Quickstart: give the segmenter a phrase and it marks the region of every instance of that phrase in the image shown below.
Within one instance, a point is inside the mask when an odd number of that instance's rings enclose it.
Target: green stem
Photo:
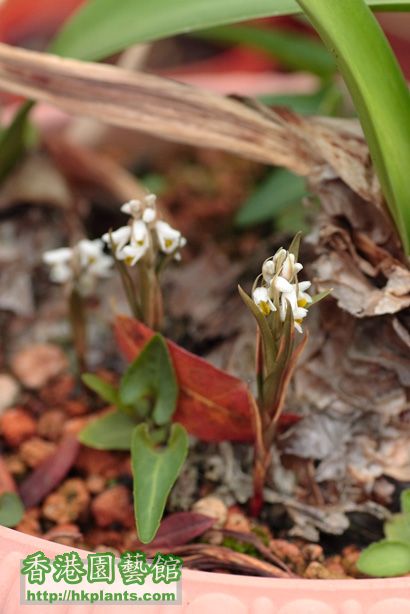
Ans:
[[[350,91],[368,143],[371,156],[383,190],[391,215],[395,222],[407,256],[410,252],[410,182],[407,177],[410,166],[410,96],[408,87],[396,58],[380,26],[363,0],[340,0],[332,2],[328,0],[297,0],[298,4],[302,7],[330,51],[334,54],[340,71]]]

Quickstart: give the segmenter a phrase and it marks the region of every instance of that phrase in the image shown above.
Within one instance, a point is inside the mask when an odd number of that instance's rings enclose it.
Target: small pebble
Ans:
[[[0,377],[0,412],[2,412],[13,405],[17,399],[20,389],[18,382],[10,375],[1,372]]]
[[[33,344],[15,354],[11,362],[12,370],[24,386],[31,389],[39,389],[44,386],[47,382],[56,376],[64,370],[68,368],[68,362],[66,356],[58,346],[50,344]]]
[[[87,488],[91,494],[97,494],[101,493],[104,489],[106,485],[106,480],[102,476],[95,474],[86,477],[86,484]]]
[[[52,409],[41,414],[37,423],[37,431],[40,436],[51,441],[57,441],[61,436],[63,431],[66,418],[64,411],[57,409]]]
[[[6,441],[10,446],[17,447],[24,441],[34,435],[36,431],[36,424],[34,418],[22,408],[17,407],[7,410],[0,418],[0,431]]]
[[[58,489],[47,497],[42,508],[42,513],[44,517],[59,524],[66,524],[76,520],[89,508],[90,496],[83,480],[77,478],[73,478],[65,481]]]
[[[26,472],[27,468],[20,455],[18,454],[12,454],[4,457],[4,461],[6,465],[9,472],[14,476],[18,477],[23,476]]]
[[[251,531],[251,527],[249,519],[245,515],[238,506],[232,506],[228,511],[228,516],[224,528],[228,530],[241,532],[244,533],[248,533]]]
[[[114,523],[118,523],[127,528],[131,528],[135,526],[134,512],[132,503],[130,493],[126,487],[122,485],[117,485],[103,492],[96,496],[91,505],[91,510],[97,526],[103,528],[108,527]]]
[[[56,448],[56,444],[47,441],[38,437],[32,437],[21,444],[20,449],[20,455],[22,459],[29,467],[34,468],[36,467],[55,452]]]
[[[215,496],[210,495],[200,499],[194,503],[192,507],[192,511],[198,513],[211,517],[215,520],[214,527],[217,528],[221,528],[224,526],[228,516],[228,510],[226,505],[222,500]]]

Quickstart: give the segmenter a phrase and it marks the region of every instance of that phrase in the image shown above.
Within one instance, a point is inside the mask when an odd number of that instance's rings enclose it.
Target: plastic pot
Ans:
[[[184,570],[182,584],[182,606],[172,605],[147,605],[147,614],[161,614],[166,611],[188,614],[410,614],[410,577],[391,579],[349,580],[312,580],[274,579]],[[21,533],[4,527],[0,527],[0,614],[39,614],[50,607],[46,605],[20,605],[20,561],[28,555],[41,549],[50,559],[60,553],[76,550],[84,559],[86,552]],[[80,611],[101,614],[118,612],[119,603],[115,605],[59,604],[58,614],[74,614]]]

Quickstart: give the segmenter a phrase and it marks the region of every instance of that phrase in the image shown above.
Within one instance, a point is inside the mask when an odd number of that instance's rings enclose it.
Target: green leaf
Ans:
[[[384,527],[384,532],[387,539],[391,541],[398,541],[407,543],[410,547],[410,514],[406,513],[400,514],[394,514],[390,519],[385,522]]]
[[[396,541],[389,541],[385,540],[371,545],[362,552],[357,562],[357,566],[360,571],[370,576],[381,577],[390,577],[403,575],[410,572],[410,545]]]
[[[0,135],[0,182],[5,178],[15,165],[21,158],[27,146],[28,130],[28,115],[34,103],[29,101],[22,104],[16,113],[11,123]]]
[[[401,507],[402,512],[406,514],[410,514],[410,489],[407,489],[403,490],[400,497]]]
[[[261,17],[299,13],[300,9],[294,0],[223,0],[175,0],[171,3],[167,0],[96,0],[89,0],[67,21],[49,49],[52,53],[87,60],[98,60],[117,52],[133,44],[225,24]],[[376,10],[407,10],[410,6],[409,0],[369,0],[369,4]]]
[[[24,507],[20,497],[15,493],[11,492],[7,492],[0,495],[0,525],[7,527],[14,527],[19,524],[24,514]]]
[[[302,236],[302,232],[297,232],[292,240],[292,241],[288,249],[289,253],[294,255],[295,259],[295,261],[297,261],[299,256],[300,244]]]
[[[135,426],[136,422],[130,418],[127,414],[120,410],[115,410],[104,415],[90,422],[79,434],[79,441],[83,444],[96,449],[105,450],[129,450],[131,447],[132,432]]]
[[[266,369],[269,372],[273,370],[275,362],[275,355],[276,355],[274,342],[270,328],[266,318],[259,309],[251,297],[238,285],[238,290],[241,297],[245,304],[251,312],[254,317],[255,318],[260,330],[264,353],[264,357]]]
[[[119,392],[121,402],[127,406],[135,407],[142,418],[150,413],[155,423],[160,426],[169,423],[176,408],[178,393],[178,387],[174,370],[165,341],[161,335],[156,334],[149,341],[135,360],[130,366],[121,381]]]
[[[134,504],[138,537],[144,543],[148,543],[153,540],[159,527],[169,493],[179,474],[188,452],[188,436],[183,426],[179,424],[172,424],[169,439],[165,447],[158,448],[152,440],[146,424],[141,424],[134,429],[132,440],[131,457],[134,480]]]
[[[332,290],[333,289],[329,289],[316,294],[312,296],[312,301],[308,304],[309,307],[317,303],[331,294]]]
[[[96,393],[104,400],[113,405],[118,405],[119,398],[118,391],[115,387],[97,376],[93,374],[87,373],[83,374],[81,378],[85,385]]]
[[[410,164],[410,97],[408,86],[395,56],[380,26],[363,0],[345,0],[341,2],[329,2],[329,0],[297,0],[311,20],[324,42],[335,55],[341,73],[350,91],[368,143],[371,156],[392,216],[395,222],[406,252],[410,254],[410,183],[408,179],[408,170]]]
[[[257,97],[260,102],[269,106],[277,106],[290,108],[297,113],[303,115],[337,115],[338,111],[340,114],[340,105],[342,101],[342,95],[340,89],[335,85],[332,84],[320,89],[312,94],[284,94],[280,95],[274,94],[264,94]]]
[[[260,223],[273,218],[279,213],[289,206],[301,200],[307,193],[305,180],[297,176],[285,169],[276,169],[269,173],[267,177],[255,190],[247,200],[237,214],[235,221],[236,225],[243,227]]]
[[[201,31],[195,35],[210,40],[219,42],[245,45],[265,52],[280,60],[282,64],[288,68],[298,70],[310,72],[326,78],[330,77],[336,70],[336,62],[323,46],[313,38],[304,34],[281,30],[268,29],[249,26],[226,26]]]

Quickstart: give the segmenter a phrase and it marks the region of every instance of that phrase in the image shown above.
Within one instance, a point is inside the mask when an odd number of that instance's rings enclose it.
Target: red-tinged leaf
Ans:
[[[188,432],[204,441],[253,441],[251,417],[250,392],[242,381],[215,367],[201,358],[185,350],[167,339],[167,344],[172,358],[180,389],[178,404],[173,419],[183,425]],[[115,330],[120,349],[128,360],[134,360],[144,345],[154,334],[152,330],[130,317],[121,316],[116,319]]]
[[[31,507],[36,505],[60,483],[68,473],[75,461],[79,451],[80,445],[76,437],[72,435],[66,435],[61,442],[56,452],[43,461],[22,483],[20,489],[20,495],[26,508]]]
[[[283,413],[279,418],[278,424],[280,428],[281,431],[285,431],[292,426],[299,422],[302,418],[302,416],[296,414],[290,413]]]
[[[187,544],[198,537],[202,535],[214,525],[215,520],[208,516],[193,512],[177,512],[166,517],[161,523],[160,527],[154,540],[147,546],[138,542],[135,546],[147,548],[153,551],[162,551],[163,548],[170,548]]]
[[[70,14],[82,4],[86,0],[6,0],[0,3],[0,40],[12,44],[16,44],[26,37],[39,36],[50,36],[67,18]]]

